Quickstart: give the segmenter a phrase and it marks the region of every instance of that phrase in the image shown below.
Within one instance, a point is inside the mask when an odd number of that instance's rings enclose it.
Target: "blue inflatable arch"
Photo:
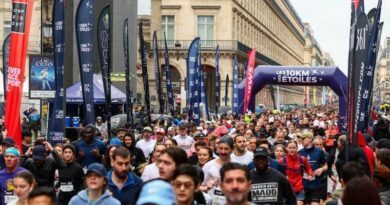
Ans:
[[[279,85],[302,86],[329,86],[339,97],[339,116],[342,121],[344,120],[347,114],[346,108],[347,88],[348,80],[346,75],[337,67],[324,67],[290,66],[259,66],[255,69],[254,76],[254,82],[251,99],[248,106],[248,109],[254,111],[255,109],[255,95],[266,85]],[[246,80],[245,79],[238,85],[239,93],[238,95],[240,104],[239,108],[241,114],[243,110],[243,103],[245,88],[245,84]]]

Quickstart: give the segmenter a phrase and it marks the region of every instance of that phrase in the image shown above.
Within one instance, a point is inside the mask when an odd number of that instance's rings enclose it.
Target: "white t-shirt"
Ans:
[[[212,180],[216,182],[214,188],[210,189],[208,192],[212,199],[212,205],[225,205],[226,201],[226,197],[224,195],[221,190],[220,183],[221,183],[220,174],[219,172],[222,166],[216,163],[218,158],[216,158],[206,163],[203,167],[204,177],[205,175],[203,185],[206,185],[208,181]]]
[[[136,147],[141,149],[143,152],[145,157],[148,158],[149,158],[150,154],[152,153],[155,146],[156,142],[155,140],[148,140],[142,139],[136,143]]]
[[[193,138],[187,135],[183,137],[179,135],[177,135],[172,138],[177,141],[178,147],[179,147],[185,150],[187,152],[185,153],[190,153],[190,150],[194,142]]]
[[[159,170],[156,164],[157,163],[154,163],[147,165],[144,170],[142,174],[141,179],[145,182],[149,181],[150,180],[155,179],[160,177],[159,172]]]
[[[251,152],[246,150],[244,155],[240,156],[237,156],[234,152],[230,155],[231,159],[231,163],[232,162],[238,163],[242,165],[247,165],[254,160],[253,159],[254,154]]]

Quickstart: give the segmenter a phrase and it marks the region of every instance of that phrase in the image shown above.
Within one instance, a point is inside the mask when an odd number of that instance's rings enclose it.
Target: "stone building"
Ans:
[[[233,60],[235,55],[238,55],[240,79],[244,79],[244,64],[248,61],[247,54],[251,49],[256,48],[256,65],[289,65],[301,66],[305,64],[304,53],[305,46],[304,25],[289,1],[263,0],[254,1],[250,0],[227,0],[223,1],[211,0],[191,0],[187,1],[177,0],[151,0],[150,33],[145,33],[151,40],[153,31],[157,31],[160,53],[160,64],[164,64],[163,56],[164,52],[163,36],[165,31],[167,36],[174,93],[176,103],[183,108],[186,104],[186,61],[187,51],[192,39],[198,36],[201,38],[202,60],[203,69],[206,73],[206,87],[210,110],[214,110],[215,97],[215,49],[219,44],[220,53],[221,99],[221,105],[224,105],[224,97],[228,98],[227,105],[231,105],[232,98]],[[283,97],[280,103],[294,103],[303,104],[302,97],[302,88],[282,87],[280,93]],[[149,56],[148,65],[152,105],[157,105],[157,96],[153,70],[153,53],[149,49]],[[269,85],[256,95],[256,104],[261,103],[273,108],[273,103],[269,87]],[[227,74],[230,80],[227,97],[225,95],[225,87]],[[138,95],[142,96],[142,84],[138,84]]]

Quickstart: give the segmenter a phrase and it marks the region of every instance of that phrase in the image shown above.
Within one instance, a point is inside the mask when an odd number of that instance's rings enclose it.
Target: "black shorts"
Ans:
[[[306,204],[310,204],[312,202],[320,203],[320,201],[322,198],[321,193],[321,189],[317,189],[319,190],[305,190],[305,199],[304,203]]]

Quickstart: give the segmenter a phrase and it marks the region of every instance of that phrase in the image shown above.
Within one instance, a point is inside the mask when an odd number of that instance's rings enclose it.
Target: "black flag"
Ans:
[[[6,98],[7,83],[8,67],[9,60],[10,42],[10,38],[11,34],[9,34],[4,41],[2,49],[3,55],[3,77],[4,95],[4,102],[7,100],[5,100]]]
[[[134,128],[133,111],[132,95],[130,89],[130,75],[129,60],[129,56],[128,37],[128,19],[126,18],[124,22],[123,31],[124,54],[125,58],[125,65],[126,85],[126,104],[127,122],[131,123],[132,128]]]
[[[143,82],[144,86],[145,102],[146,108],[146,112],[148,123],[146,123],[150,125],[152,121],[151,120],[150,105],[149,86],[148,80],[147,65],[147,54],[145,48],[144,38],[143,33],[142,22],[140,22],[139,27],[139,35],[140,47],[140,51],[142,71]]]
[[[106,109],[106,121],[108,134],[108,138],[112,137],[111,136],[111,81],[110,77],[111,73],[111,55],[110,53],[111,49],[110,26],[110,7],[106,6],[102,11],[99,17],[98,24],[98,44],[100,60],[101,68],[103,83],[105,97]]]
[[[226,76],[225,91],[225,106],[227,106],[228,98],[228,94],[229,80],[229,75]]]

